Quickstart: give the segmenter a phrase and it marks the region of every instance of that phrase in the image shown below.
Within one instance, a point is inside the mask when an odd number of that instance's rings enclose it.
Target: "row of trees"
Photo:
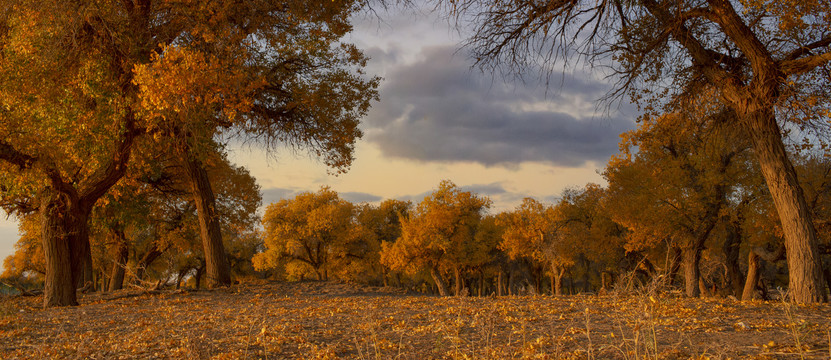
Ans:
[[[642,118],[638,129],[623,134],[620,154],[614,156],[603,173],[608,186],[591,185],[565,190],[556,204],[545,204],[527,197],[514,210],[491,214],[489,199],[463,190],[446,180],[418,204],[391,199],[377,205],[349,203],[328,187],[268,205],[262,221],[263,233],[255,231],[260,200],[259,188],[247,172],[218,157],[207,170],[217,192],[217,206],[224,241],[235,277],[356,281],[376,285],[392,285],[441,294],[514,294],[523,291],[561,293],[637,286],[654,281],[681,288],[689,296],[717,294],[749,299],[764,296],[771,287],[788,287],[781,226],[751,149],[730,128],[730,122],[689,112]],[[201,247],[196,209],[182,165],[171,160],[161,173],[134,171],[118,186],[132,186],[107,195],[91,216],[91,258],[84,277],[99,289],[117,290],[127,281],[144,286],[160,283],[177,287],[185,280],[197,287],[205,283],[205,261]],[[831,216],[831,159],[808,143],[792,147],[803,192],[807,196],[818,233],[826,278],[831,280],[831,234],[827,219]],[[5,261],[4,279],[42,281],[45,271],[38,215],[23,217],[18,251]],[[697,103],[695,109],[707,113],[704,103]]]
[[[771,287],[788,288],[783,229],[750,145],[731,130],[732,124],[719,116],[710,116],[706,101],[690,104],[689,111],[641,119],[639,129],[624,133],[620,153],[613,157],[603,174],[609,186],[588,185],[564,191],[557,204],[547,205],[527,197],[515,210],[494,214],[489,213],[490,200],[462,190],[444,180],[434,192],[418,204],[389,199],[378,206],[349,204],[328,187],[268,206],[265,217],[265,251],[254,258],[255,268],[286,279],[313,278],[322,280],[332,278],[376,284],[395,284],[412,288],[426,285],[440,295],[450,295],[449,283],[457,295],[471,288],[480,293],[515,293],[521,284],[539,293],[546,289],[545,278],[550,278],[550,292],[561,295],[565,279],[569,288],[586,291],[656,282],[681,288],[688,297],[712,294],[748,299],[765,296]],[[826,279],[831,279],[831,235],[827,220],[831,213],[831,159],[820,149],[807,143],[793,147],[792,156],[818,232]]]

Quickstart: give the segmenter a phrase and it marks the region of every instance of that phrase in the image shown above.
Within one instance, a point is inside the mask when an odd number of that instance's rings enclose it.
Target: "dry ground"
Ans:
[[[0,359],[88,358],[93,359],[136,358],[301,359],[505,359],[509,358],[576,359],[729,359],[831,359],[831,305],[796,306],[778,302],[743,303],[722,299],[693,300],[673,297],[625,296],[550,296],[441,298],[406,294],[391,288],[369,288],[344,284],[307,282],[242,285],[214,291],[165,291],[153,293],[133,290],[81,296],[81,306],[43,310],[39,307],[41,298],[0,298]]]

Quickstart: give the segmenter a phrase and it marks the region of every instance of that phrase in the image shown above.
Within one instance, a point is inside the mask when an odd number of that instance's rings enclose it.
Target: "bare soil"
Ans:
[[[552,359],[831,359],[831,305],[793,305],[781,302],[740,302],[728,299],[688,299],[670,296],[626,295],[534,296],[446,298],[409,294],[395,288],[376,288],[336,283],[306,282],[247,284],[211,291],[149,291],[133,290],[81,295],[78,307],[41,309],[41,297],[0,297],[0,359],[86,358],[91,359],[208,359],[510,359],[517,358]]]

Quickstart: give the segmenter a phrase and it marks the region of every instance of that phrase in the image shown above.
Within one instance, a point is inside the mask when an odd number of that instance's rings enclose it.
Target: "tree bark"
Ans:
[[[485,279],[484,272],[480,267],[479,272],[479,280],[478,293],[478,297],[482,297],[484,291],[485,283]]]
[[[455,296],[462,296],[463,282],[461,275],[461,272],[459,266],[454,266],[454,271],[455,291]]]
[[[825,297],[822,268],[816,233],[803,192],[798,182],[796,172],[786,152],[779,127],[772,109],[765,107],[743,117],[745,129],[751,134],[753,147],[779,216],[785,240],[789,279],[789,292],[792,300],[798,303],[812,303],[824,301]]]
[[[217,213],[215,196],[206,171],[204,165],[188,151],[182,151],[189,177],[192,196],[196,204],[204,255],[206,266],[206,284],[207,288],[231,285],[231,271],[229,262],[223,245],[221,231]]]
[[[725,259],[728,278],[732,295],[738,298],[743,297],[743,288],[744,280],[740,268],[739,262],[742,237],[740,224],[730,221],[727,226],[727,233],[723,247],[723,251],[725,255]]]
[[[118,228],[112,229],[112,233],[114,236],[116,241],[117,253],[116,258],[113,264],[112,270],[109,283],[108,291],[114,291],[122,289],[125,275],[125,270],[129,256],[129,250],[126,238],[122,229]]]
[[[504,292],[503,291],[504,286],[503,281],[503,271],[500,269],[498,273],[497,280],[497,296],[503,296]]]
[[[687,297],[699,297],[700,295],[699,281],[700,275],[700,270],[699,266],[701,255],[701,249],[697,247],[688,247],[682,250],[683,256],[683,263],[685,282],[685,293]]]
[[[555,273],[554,280],[554,287],[553,291],[555,295],[562,295],[562,279],[565,273],[566,272],[564,267],[555,267],[554,269]]]
[[[449,295],[447,287],[441,275],[436,267],[431,267],[430,274],[433,279],[438,290],[440,296],[444,297]]]
[[[76,288],[77,278],[73,279],[73,275],[71,259],[70,244],[61,221],[62,215],[66,212],[65,207],[59,199],[52,197],[45,200],[41,206],[41,231],[46,270],[44,294],[44,307],[77,305]]]
[[[681,249],[674,245],[671,249],[671,253],[669,259],[670,263],[668,267],[669,269],[669,284],[667,285],[673,286],[677,283],[677,279],[680,268],[683,261],[683,253]]]
[[[755,299],[755,291],[756,285],[759,280],[759,269],[760,271],[759,257],[754,251],[750,251],[748,258],[748,271],[741,298],[742,301],[749,301]]]
[[[206,265],[204,259],[200,259],[200,264],[198,268],[194,277],[194,288],[199,290],[201,281],[205,272]]]

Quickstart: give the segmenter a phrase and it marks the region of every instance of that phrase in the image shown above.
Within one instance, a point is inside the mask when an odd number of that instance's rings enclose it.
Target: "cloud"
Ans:
[[[461,187],[463,191],[467,191],[479,195],[489,196],[505,194],[508,192],[501,183],[492,183],[490,184],[476,184],[464,186]]]
[[[298,189],[280,188],[269,188],[261,190],[263,201],[263,205],[267,206],[272,203],[279,202],[280,200],[293,198],[303,190]]]
[[[367,140],[378,145],[386,156],[428,162],[451,162],[468,161],[490,166],[512,167],[523,162],[540,162],[569,167],[581,166],[589,162],[604,162],[616,152],[620,133],[634,127],[631,115],[598,113],[597,100],[608,91],[607,84],[576,73],[549,81],[555,89],[547,93],[545,86],[537,83],[521,84],[508,84],[471,69],[463,54],[457,53],[455,45],[423,47],[418,61],[407,64],[400,64],[388,70],[381,91],[381,101],[375,105],[364,123]],[[380,58],[382,50],[376,48],[371,51]]]
[[[301,193],[309,191],[314,192],[319,190],[306,190],[298,188],[269,188],[262,190],[263,204],[266,206],[284,199],[292,199]],[[342,192],[337,194],[343,199],[353,203],[370,202],[377,202],[383,199],[381,196],[362,192]]]
[[[381,201],[383,198],[379,196],[367,193],[359,192],[346,192],[338,194],[343,199],[348,201],[352,203],[375,202]]]

